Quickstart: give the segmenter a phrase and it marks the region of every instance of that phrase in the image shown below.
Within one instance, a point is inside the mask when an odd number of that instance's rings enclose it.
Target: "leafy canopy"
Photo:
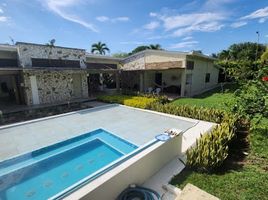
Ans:
[[[160,44],[151,44],[148,46],[144,45],[136,47],[133,51],[132,49],[132,52],[128,54],[131,55],[137,53],[141,51],[143,51],[147,49],[158,50],[165,50],[163,49],[162,48]]]
[[[92,44],[91,49],[91,53],[95,53],[99,54],[104,55],[107,53],[105,52],[110,52],[110,50],[105,43],[103,43],[99,41],[100,42]]]
[[[250,42],[246,42],[244,43],[240,43],[231,45],[227,50],[224,50],[219,53],[218,53],[217,57],[221,60],[229,60],[234,61],[243,60],[254,61],[260,59],[261,56],[264,52],[266,48],[265,45],[261,44],[254,43]]]

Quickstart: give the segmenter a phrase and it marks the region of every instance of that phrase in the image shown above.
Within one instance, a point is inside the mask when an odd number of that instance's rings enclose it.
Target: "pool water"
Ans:
[[[71,186],[91,175],[113,162],[126,155],[138,148],[138,147],[108,132],[101,129],[94,131],[42,149],[0,163],[0,200],[19,199],[24,200],[34,199],[36,200],[47,199],[55,195],[68,188],[72,188]]]

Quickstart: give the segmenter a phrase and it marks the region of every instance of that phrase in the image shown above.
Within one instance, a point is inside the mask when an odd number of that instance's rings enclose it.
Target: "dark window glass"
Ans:
[[[206,73],[205,80],[206,83],[210,82],[210,73]]]
[[[195,69],[194,68],[194,61],[187,61],[186,64],[186,69],[191,70]]]

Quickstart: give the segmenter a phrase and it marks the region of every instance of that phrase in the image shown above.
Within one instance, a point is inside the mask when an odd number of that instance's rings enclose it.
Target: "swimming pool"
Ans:
[[[139,147],[117,136],[102,129],[100,129],[69,139],[64,141],[35,151],[7,160],[0,163],[0,199],[19,199],[23,200],[36,199],[47,199],[65,191],[72,190],[80,184],[89,180],[93,177],[95,178],[103,172],[106,168],[116,164],[120,159],[125,158],[132,152],[133,152]]]

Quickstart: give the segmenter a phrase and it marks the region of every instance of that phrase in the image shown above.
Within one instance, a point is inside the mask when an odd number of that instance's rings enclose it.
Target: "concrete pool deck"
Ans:
[[[0,160],[4,160],[11,157],[38,149],[94,130],[102,128],[123,138],[139,146],[143,145],[154,139],[155,136],[171,128],[175,128],[184,131],[196,126],[200,129],[197,134],[206,130],[212,123],[180,117],[172,116],[166,114],[123,106],[122,105],[112,104],[84,110],[33,120],[0,127]]]

